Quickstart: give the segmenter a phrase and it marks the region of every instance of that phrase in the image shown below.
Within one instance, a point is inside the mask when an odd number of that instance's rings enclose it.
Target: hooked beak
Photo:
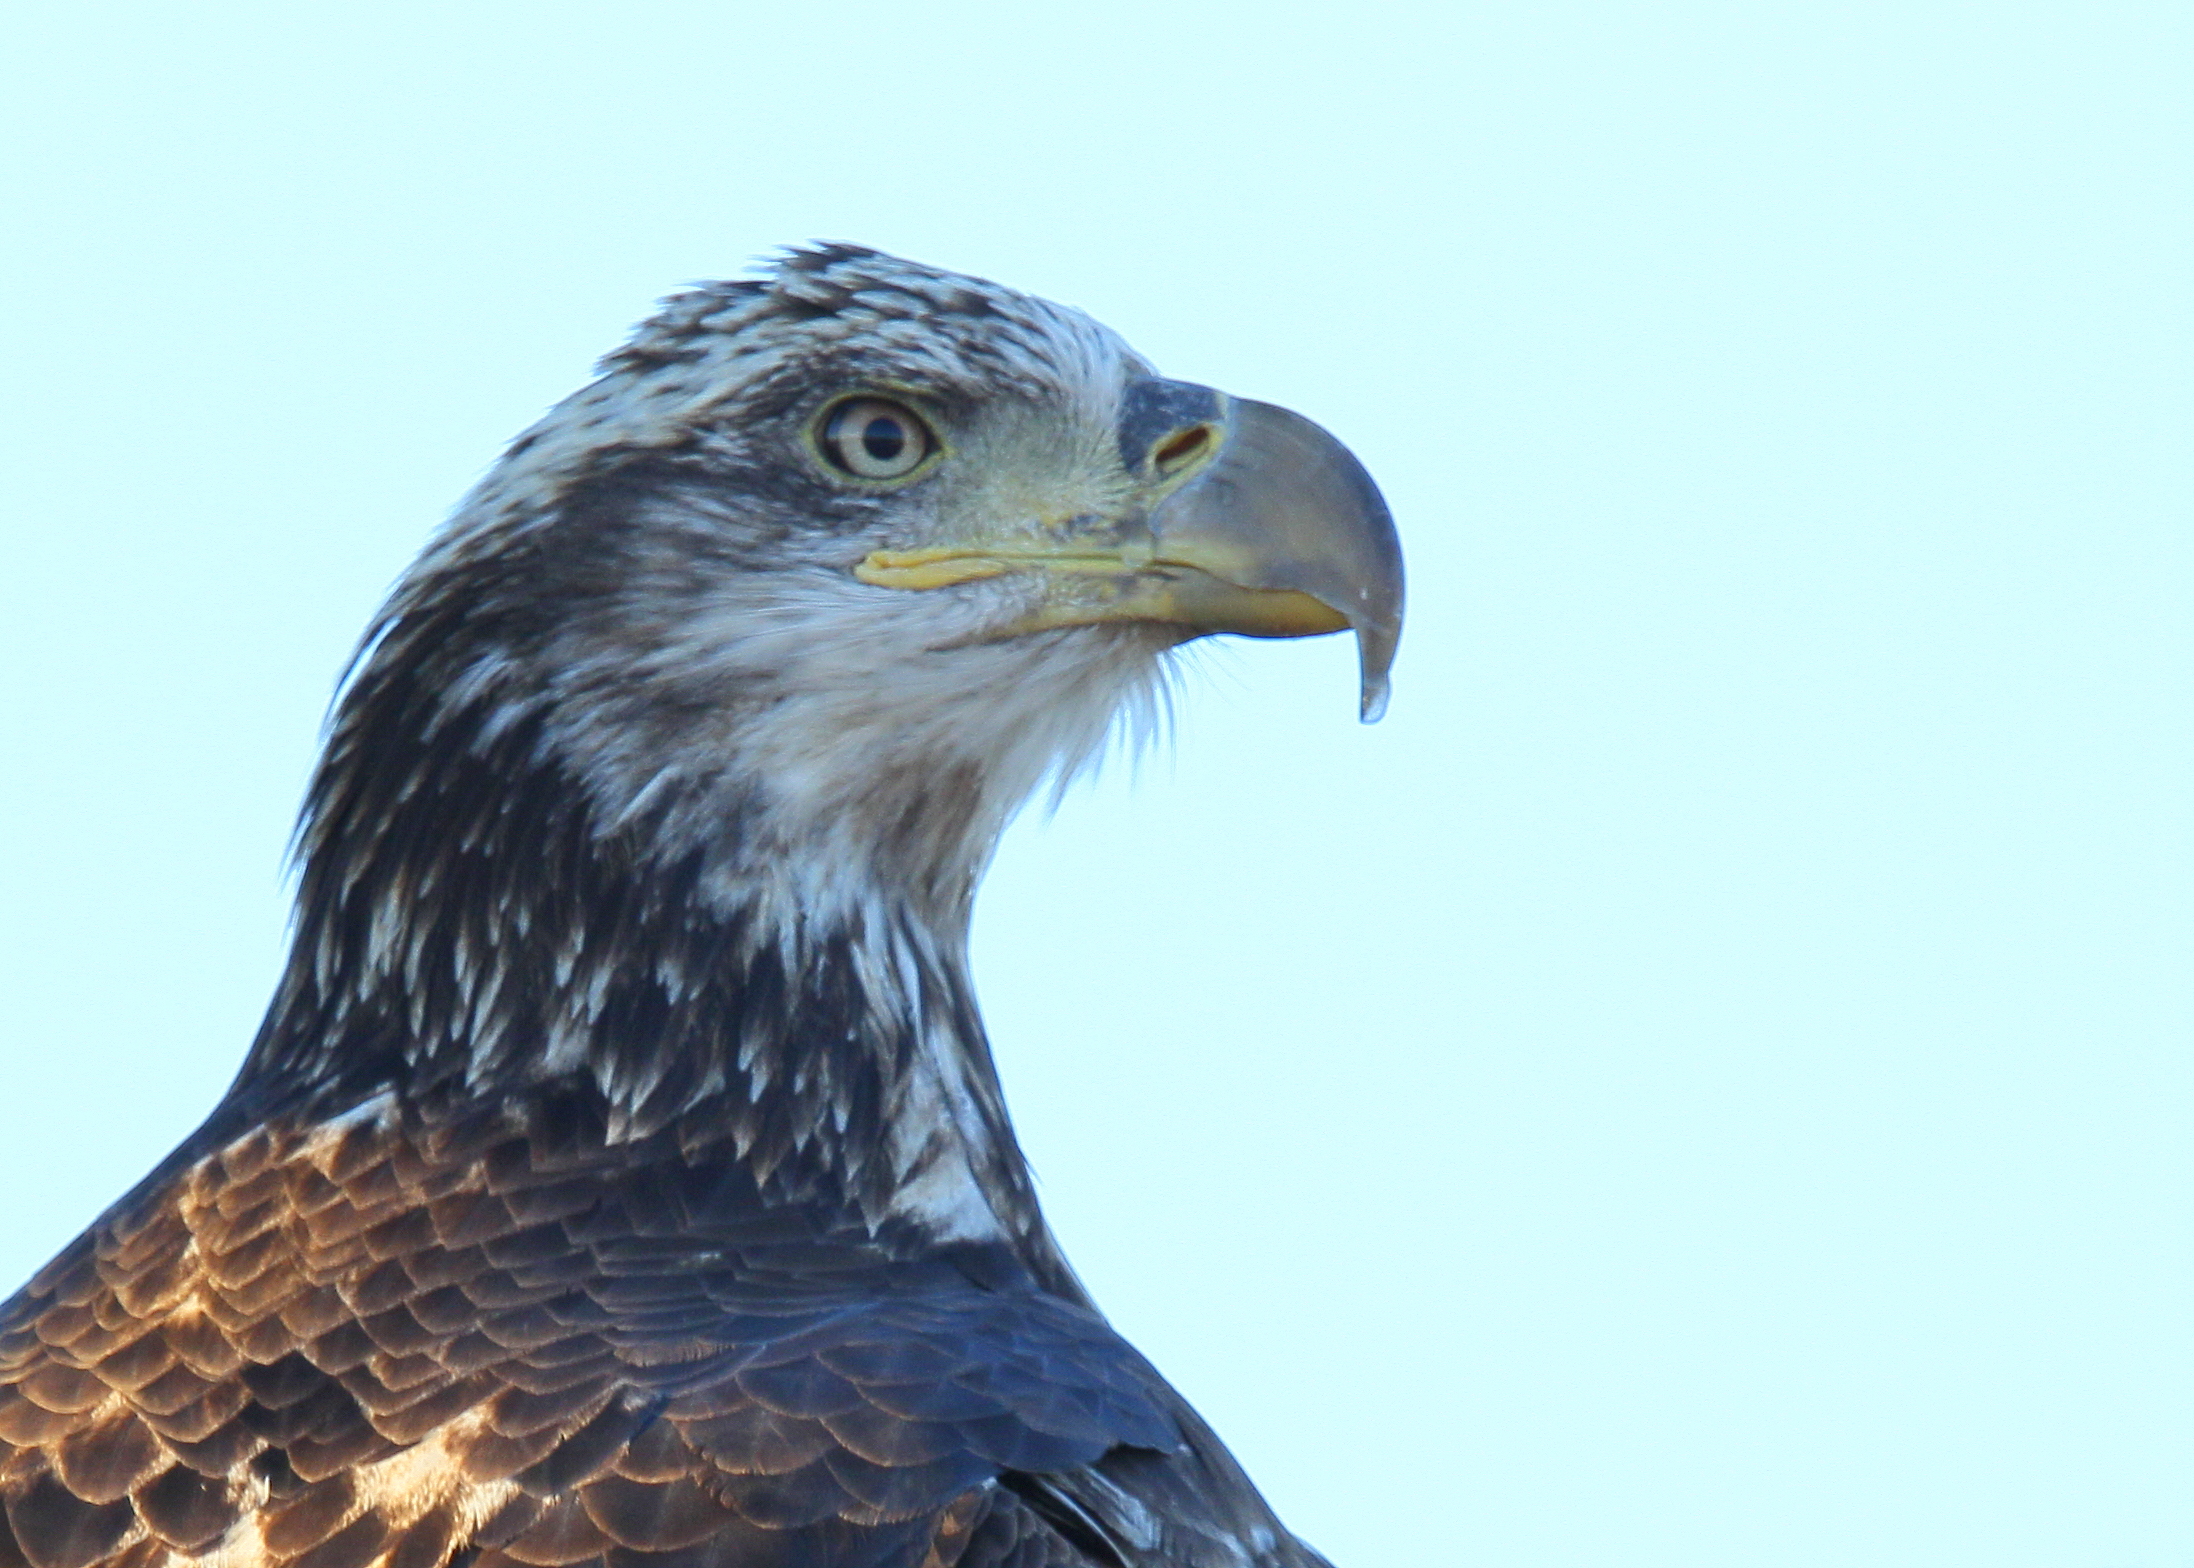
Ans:
[[[1359,650],[1362,719],[1373,723],[1384,713],[1402,620],[1404,589],[1400,544],[1378,488],[1351,452],[1318,425],[1281,407],[1232,397],[1188,383],[1145,379],[1129,387],[1120,428],[1120,456],[1137,483],[1138,518],[1110,520],[1104,538],[1019,541],[1003,549],[975,545],[873,553],[855,569],[860,580],[881,586],[924,588],[1017,572],[1039,573],[1047,580],[1044,603],[1004,636],[1063,626],[1139,620],[1181,627],[1187,635],[1312,636],[1354,628]]]

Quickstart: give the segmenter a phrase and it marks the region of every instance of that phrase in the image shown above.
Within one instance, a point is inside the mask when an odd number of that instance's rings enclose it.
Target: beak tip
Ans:
[[[1391,695],[1391,670],[1399,637],[1399,611],[1390,619],[1357,624],[1357,634],[1360,674],[1360,722],[1367,725],[1379,722],[1387,712]]]

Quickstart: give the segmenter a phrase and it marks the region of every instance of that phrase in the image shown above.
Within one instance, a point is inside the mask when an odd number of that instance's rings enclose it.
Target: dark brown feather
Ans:
[[[291,1568],[364,1568],[380,1556],[389,1535],[388,1520],[379,1513],[367,1512],[362,1514],[316,1545],[290,1559]]]
[[[348,1476],[339,1475],[307,1487],[275,1509],[267,1510],[261,1521],[262,1537],[268,1550],[277,1557],[290,1558],[326,1539],[352,1517],[358,1502],[355,1485]]]
[[[17,1544],[33,1568],[87,1568],[117,1553],[138,1521],[134,1508],[126,1501],[97,1504],[75,1497],[56,1473],[47,1472],[7,1498],[6,1515]]]
[[[156,1536],[182,1551],[195,1552],[210,1544],[235,1520],[238,1511],[225,1481],[197,1473],[187,1466],[177,1464],[142,1486],[132,1497],[139,1516]]]
[[[124,1408],[74,1432],[53,1449],[56,1473],[72,1494],[88,1502],[105,1505],[124,1498],[140,1483],[167,1464],[153,1432],[135,1415]]]
[[[463,1544],[456,1512],[446,1504],[429,1509],[401,1531],[389,1548],[385,1568],[441,1568],[451,1562]]]

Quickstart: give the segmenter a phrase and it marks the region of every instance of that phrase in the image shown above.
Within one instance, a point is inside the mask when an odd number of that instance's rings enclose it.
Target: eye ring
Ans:
[[[925,418],[901,401],[870,395],[850,397],[826,409],[815,426],[814,445],[826,465],[841,474],[872,483],[888,483],[906,479],[921,470],[941,444]]]

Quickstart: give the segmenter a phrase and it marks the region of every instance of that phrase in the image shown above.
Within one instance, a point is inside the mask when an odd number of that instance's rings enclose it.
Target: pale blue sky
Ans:
[[[860,240],[1084,305],[1174,374],[1299,408],[1348,439],[1388,490],[1411,556],[1412,614],[1387,723],[1358,729],[1344,644],[1234,645],[1198,661],[1170,759],[1113,775],[1010,836],[981,908],[980,977],[1010,1090],[1058,1227],[1100,1299],[1221,1428],[1289,1519],[1345,1568],[2185,1568],[2194,1557],[2194,984],[2190,979],[2190,184],[2194,11],[2107,4],[1115,5],[1051,12],[958,3],[266,6],[81,4],[15,20],[0,82],[6,179],[0,825],[0,1275],[22,1277],[190,1128],[238,1062],[280,952],[282,844],[332,680],[384,586],[480,468],[665,291],[810,237]]]

